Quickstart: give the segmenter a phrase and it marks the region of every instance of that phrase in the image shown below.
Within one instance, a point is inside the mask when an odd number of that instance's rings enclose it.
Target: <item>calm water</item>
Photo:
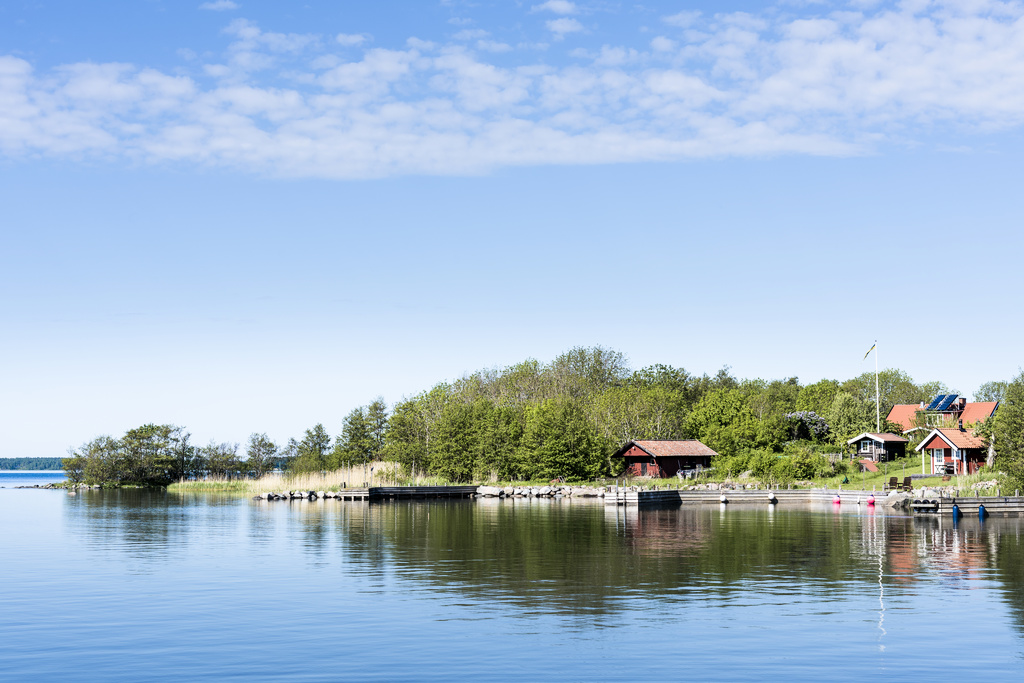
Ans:
[[[0,488],[11,488],[22,486],[43,485],[54,482],[60,482],[65,480],[65,476],[63,471],[44,470],[0,470]]]
[[[824,508],[712,507],[637,512],[578,501],[467,501],[373,504],[336,502],[261,503],[239,498],[93,491],[71,495],[57,491],[3,489],[0,497],[0,680],[34,675],[77,680],[247,679],[354,680],[438,680],[509,676],[535,680],[846,680],[867,676],[937,680],[1018,680],[1024,665],[1024,544],[1019,519],[952,522]]]

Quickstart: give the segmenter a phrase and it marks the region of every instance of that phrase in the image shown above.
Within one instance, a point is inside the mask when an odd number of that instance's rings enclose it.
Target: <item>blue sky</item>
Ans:
[[[1011,378],[1022,364],[1021,200],[1024,105],[1024,5],[1018,2],[885,2],[309,2],[300,8],[265,2],[23,2],[0,5],[0,342],[2,457],[58,455],[94,436],[152,421],[186,425],[197,440],[242,441],[255,430],[282,441],[321,421],[333,435],[350,409],[381,395],[390,402],[476,369],[553,356],[573,346],[599,344],[623,351],[635,367],[661,362],[712,374],[727,363],[741,377],[849,378],[874,367],[862,354],[878,338],[881,364],[970,393],[985,381]]]

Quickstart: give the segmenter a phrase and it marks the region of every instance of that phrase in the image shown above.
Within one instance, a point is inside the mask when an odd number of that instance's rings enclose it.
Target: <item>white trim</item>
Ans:
[[[957,448],[938,428],[934,429],[922,439],[920,443],[915,449],[915,451],[920,451],[924,448],[926,444],[930,442],[934,436],[938,436],[944,442],[948,445],[950,449],[955,449]]]

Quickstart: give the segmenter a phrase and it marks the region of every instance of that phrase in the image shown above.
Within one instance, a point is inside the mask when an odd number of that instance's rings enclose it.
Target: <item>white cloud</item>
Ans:
[[[690,28],[700,17],[701,13],[698,11],[683,11],[673,15],[664,17],[662,20],[665,24],[682,28]]]
[[[513,50],[512,46],[501,42],[489,40],[481,40],[476,43],[477,48],[484,51],[496,53],[507,52]]]
[[[567,0],[548,0],[541,4],[532,6],[531,11],[536,12],[546,11],[562,15],[570,15],[578,13],[578,8],[574,3]]]
[[[367,41],[367,36],[364,34],[346,34],[342,33],[337,35],[334,41],[343,46],[357,46]]]
[[[508,45],[488,41],[432,43],[411,37],[401,49],[371,48],[354,58],[332,38],[267,32],[248,21],[231,22],[220,63],[182,63],[196,78],[123,63],[73,63],[38,73],[26,59],[0,55],[0,157],[7,161],[40,156],[111,159],[227,167],[269,175],[356,178],[425,173],[476,173],[507,165],[653,161],[731,155],[866,153],[889,140],[918,143],[931,133],[953,129],[962,135],[1024,128],[1024,7],[992,0],[948,1],[923,6],[884,6],[858,13],[791,16],[731,14],[702,20],[701,34],[689,30],[675,40],[660,35],[651,41],[580,49],[572,65],[556,66],[526,50],[496,59],[489,52],[509,51]]]
[[[481,29],[465,29],[454,34],[453,39],[461,41],[468,41],[485,38],[489,35],[489,32]]]
[[[676,46],[675,42],[670,39],[663,36],[658,36],[653,39],[650,42],[652,49],[659,52],[668,52],[674,50]]]
[[[575,19],[562,17],[558,19],[552,20],[545,22],[547,28],[558,37],[560,38],[569,33],[580,32],[585,29],[580,22]]]
[[[202,3],[199,7],[199,9],[213,11],[224,11],[237,9],[241,6],[231,0],[214,0],[214,1]]]

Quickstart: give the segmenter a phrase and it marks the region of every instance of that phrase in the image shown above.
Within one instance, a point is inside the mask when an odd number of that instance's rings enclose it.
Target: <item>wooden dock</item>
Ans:
[[[706,505],[720,503],[724,493],[728,504],[769,504],[769,491],[765,489],[753,490],[713,490],[696,491],[671,489],[638,491],[620,488],[607,492],[604,500],[606,505],[623,505],[645,507],[664,507],[694,504]],[[873,494],[879,506],[887,495],[879,492],[856,490],[808,489],[796,490],[771,490],[778,504],[830,503],[838,493],[843,505],[856,505],[858,501],[865,506],[869,496]]]
[[[460,499],[471,498],[477,491],[478,487],[474,485],[466,486],[429,486],[407,487],[375,487],[366,489],[369,501],[384,500],[415,499]]]
[[[992,496],[990,497],[970,497],[938,498],[938,514],[953,515],[953,506],[956,505],[964,516],[978,516],[979,506],[983,505],[990,516],[1020,517],[1024,511],[1024,497],[1002,496]]]
[[[720,503],[720,497],[724,494],[728,504],[769,504],[768,490],[691,491],[670,489],[660,490],[633,490],[621,488],[607,492],[604,501],[606,505],[621,505],[643,507],[667,507],[693,504],[702,505]],[[928,501],[937,501],[937,511],[933,505],[918,506],[920,514],[937,514],[952,515],[954,503],[964,516],[977,515],[980,504],[984,506],[989,515],[1015,517],[1024,515],[1024,497],[983,497],[929,498]],[[886,498],[886,493],[859,490],[802,489],[798,490],[772,490],[775,499],[779,505],[810,503],[830,503],[838,493],[842,505],[866,504],[868,497],[873,494],[877,505],[881,506]]]
[[[371,487],[343,488],[335,492],[301,492],[293,493],[285,492],[274,499],[325,500],[360,501],[373,502],[387,500],[418,499],[460,499],[471,498],[477,491],[478,486],[436,486],[396,487]]]

